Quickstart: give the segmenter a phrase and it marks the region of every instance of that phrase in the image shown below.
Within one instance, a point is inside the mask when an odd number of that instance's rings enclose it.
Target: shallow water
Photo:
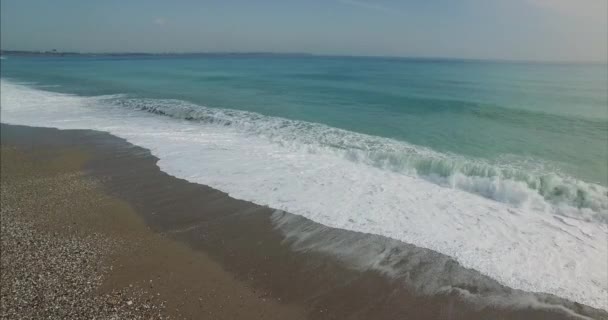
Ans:
[[[93,57],[35,58],[13,57],[2,60],[2,122],[64,128],[86,128],[107,131],[150,149],[159,159],[160,168],[173,175],[220,189],[235,197],[298,214],[328,226],[386,236],[450,255],[463,264],[514,288],[551,293],[600,308],[606,308],[608,250],[606,245],[608,130],[607,74],[606,65],[579,65],[322,57]]]

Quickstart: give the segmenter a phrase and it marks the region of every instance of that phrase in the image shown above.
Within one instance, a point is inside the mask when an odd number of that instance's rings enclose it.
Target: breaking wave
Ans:
[[[531,164],[524,161],[497,162],[493,163],[486,160],[466,158],[460,155],[441,153],[426,148],[387,138],[352,132],[319,124],[266,116],[251,112],[227,109],[210,108],[177,100],[141,99],[118,99],[113,102],[120,106],[184,120],[197,121],[208,125],[229,126],[244,132],[261,136],[281,145],[294,148],[305,148],[312,152],[326,152],[337,153],[351,161],[363,163],[376,167],[422,178],[445,187],[455,188],[508,204],[542,210],[578,218],[595,220],[604,223],[608,222],[608,189],[604,186],[585,182],[561,173],[549,164],[535,162]]]

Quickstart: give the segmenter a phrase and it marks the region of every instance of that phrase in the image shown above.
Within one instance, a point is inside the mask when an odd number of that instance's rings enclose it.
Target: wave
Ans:
[[[89,129],[107,132],[147,149],[159,159],[157,164],[161,170],[179,178],[213,187],[237,198],[301,216],[328,227],[381,236],[435,251],[451,257],[465,268],[474,269],[506,286],[530,292],[543,292],[606,310],[608,291],[608,242],[608,226],[602,218],[605,213],[605,187],[583,182],[535,161],[490,161],[443,153],[395,140],[355,133],[318,124],[270,117],[236,110],[208,108],[177,100],[138,99],[121,96],[86,97],[50,92],[2,80],[0,97],[2,121],[6,123],[66,129]]]
[[[376,235],[350,232],[325,227],[298,216],[275,210],[270,219],[274,225],[284,236],[284,240],[294,250],[302,252],[320,252],[337,258],[351,268],[364,272],[373,270],[394,279],[404,279],[416,292],[428,295],[458,293],[460,297],[467,300],[480,308],[501,306],[512,309],[525,309],[532,308],[559,311],[573,318],[591,320],[583,314],[593,314],[594,311],[574,303],[551,295],[525,292],[500,285],[494,280],[480,274],[474,270],[463,268],[448,257],[435,252]]]
[[[119,99],[111,102],[120,106],[184,120],[195,121],[208,125],[229,126],[250,134],[259,135],[283,146],[289,146],[293,148],[305,148],[312,152],[328,152],[337,153],[351,161],[368,164],[376,167],[422,178],[445,187],[455,188],[498,201],[522,207],[531,207],[537,210],[548,211],[572,217],[608,223],[608,187],[586,182],[561,173],[553,166],[538,160],[525,162],[511,159],[507,162],[491,162],[481,159],[475,159],[453,154],[440,153],[427,148],[392,139],[352,132],[319,124],[267,116],[251,112],[228,109],[210,108],[178,100],[140,99]]]

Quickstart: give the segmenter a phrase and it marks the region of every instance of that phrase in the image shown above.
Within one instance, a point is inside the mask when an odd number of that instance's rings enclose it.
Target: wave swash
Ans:
[[[608,311],[608,189],[604,186],[585,182],[557,171],[539,161],[511,161],[495,162],[442,153],[396,140],[351,132],[318,124],[272,117],[249,112],[204,107],[177,100],[137,99],[121,96],[84,97],[45,91],[2,79],[1,84],[2,121],[6,123],[66,129],[89,129],[105,131],[148,149],[159,159],[158,164],[163,171],[180,178],[214,187],[234,197],[303,216],[326,226],[388,237],[448,255],[465,267],[474,269],[510,287],[527,291],[548,293]]]

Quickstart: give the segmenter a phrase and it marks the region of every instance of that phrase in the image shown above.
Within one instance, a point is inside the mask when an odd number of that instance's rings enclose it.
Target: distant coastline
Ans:
[[[10,50],[9,50],[0,50],[0,55],[4,55],[39,56],[296,56],[315,56],[317,55],[306,53],[282,53],[260,52],[177,52],[157,53],[135,52],[104,52],[100,53],[90,52],[81,52],[59,51],[55,50],[43,51]]]
[[[500,59],[478,58],[472,58],[420,56],[392,56],[370,55],[354,55],[332,54],[300,53],[296,52],[292,53],[270,52],[81,52],[50,50],[32,51],[34,50],[0,50],[0,56],[20,56],[45,57],[54,56],[61,57],[65,56],[100,57],[283,57],[290,58],[325,57],[327,58],[370,59],[400,60],[434,62],[485,62],[523,64],[554,64],[607,65],[608,61],[566,61],[520,60]]]

